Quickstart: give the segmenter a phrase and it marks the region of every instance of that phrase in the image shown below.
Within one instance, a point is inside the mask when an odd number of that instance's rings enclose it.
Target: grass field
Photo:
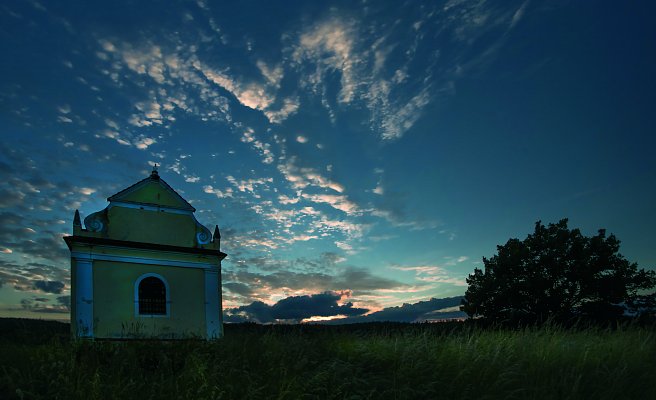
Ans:
[[[656,331],[650,328],[630,327],[612,330],[597,329],[563,330],[555,328],[512,330],[483,330],[458,323],[424,325],[372,324],[349,326],[281,326],[227,325],[225,339],[212,343],[197,341],[171,342],[72,342],[68,340],[68,326],[60,323],[23,320],[0,320],[0,399],[223,399],[492,399],[656,399]]]

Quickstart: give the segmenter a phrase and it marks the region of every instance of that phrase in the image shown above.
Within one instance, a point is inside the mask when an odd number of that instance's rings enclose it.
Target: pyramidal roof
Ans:
[[[156,168],[154,168],[150,176],[109,197],[108,202],[119,202],[136,204],[153,205],[165,208],[170,208],[188,211],[195,212],[195,208],[183,198],[169,185],[164,180],[160,178]]]

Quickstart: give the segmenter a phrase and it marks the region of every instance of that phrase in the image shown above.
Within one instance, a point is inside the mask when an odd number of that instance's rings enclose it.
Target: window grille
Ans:
[[[146,277],[139,284],[138,292],[139,298],[139,314],[144,315],[166,315],[166,288],[163,281],[155,277]]]

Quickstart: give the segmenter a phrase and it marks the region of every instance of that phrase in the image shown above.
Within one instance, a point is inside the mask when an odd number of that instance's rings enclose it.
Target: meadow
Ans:
[[[627,326],[609,329],[595,328],[562,329],[556,327],[512,329],[481,328],[462,323],[420,324],[369,324],[345,326],[264,326],[248,324],[227,325],[225,338],[215,342],[192,341],[170,342],[144,341],[137,342],[69,341],[68,325],[54,322],[0,319],[0,399],[314,399],[656,399],[656,331],[653,327]]]

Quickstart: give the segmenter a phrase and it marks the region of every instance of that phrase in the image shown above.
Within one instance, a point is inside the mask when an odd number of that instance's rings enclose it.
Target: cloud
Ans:
[[[237,282],[228,282],[222,284],[222,288],[232,293],[237,294],[246,298],[252,298],[254,293],[251,287],[245,284]]]
[[[38,237],[28,238],[7,243],[7,246],[15,253],[21,253],[30,255],[32,259],[37,258],[41,258],[59,263],[65,262],[68,258],[68,252],[63,240],[63,234],[50,232],[42,232]],[[31,234],[27,230],[25,234]]]
[[[52,281],[38,280],[34,282],[34,288],[41,291],[46,293],[61,294],[65,286],[64,282],[58,281]]]
[[[323,189],[330,189],[339,193],[341,193],[345,190],[344,186],[327,178],[321,174],[316,169],[309,167],[301,167],[298,165],[300,161],[298,157],[292,156],[284,162],[278,165],[278,170],[291,185],[295,189],[303,189],[309,186],[311,186]]]
[[[318,316],[322,317],[341,316],[352,316],[361,315],[368,311],[367,309],[353,307],[353,303],[349,302],[342,305],[338,304],[344,294],[337,292],[324,292],[324,293],[309,295],[288,297],[279,301],[272,305],[268,305],[259,301],[254,302],[249,305],[226,310],[226,322],[230,322],[253,321],[261,323],[269,323],[282,321],[298,323],[307,318]]]
[[[302,196],[303,198],[316,203],[324,203],[329,205],[335,209],[343,212],[350,215],[358,212],[359,208],[353,201],[348,200],[347,196],[343,195],[315,194],[308,194],[304,193]]]
[[[96,192],[96,189],[92,188],[83,187],[79,189],[79,193],[84,195],[88,196]]]
[[[354,23],[334,18],[315,25],[300,36],[298,45],[293,54],[293,60],[300,64],[303,60],[310,60],[318,66],[314,73],[309,75],[305,83],[318,91],[319,85],[323,82],[330,71],[341,71],[341,87],[338,98],[340,103],[348,103],[353,99],[357,83],[355,72],[355,66],[359,61],[354,53]]]
[[[247,269],[253,266],[254,259],[239,262],[240,270],[224,273],[224,282],[236,282],[248,286],[258,299],[267,300],[276,295],[289,293],[296,294],[305,294],[328,290],[340,292],[345,290],[358,291],[369,291],[385,289],[394,290],[402,290],[409,285],[394,280],[374,275],[367,269],[355,267],[338,267],[334,264],[340,259],[318,261],[318,265],[325,266],[318,270],[314,269],[304,270],[309,266],[300,262],[290,263],[283,260],[270,261],[271,265],[265,268],[274,272],[269,273],[261,273],[251,272]],[[331,267],[326,267],[329,261],[333,263]],[[301,268],[294,271],[294,267]]]
[[[271,123],[280,124],[290,116],[296,113],[300,107],[300,103],[298,97],[288,97],[283,100],[283,105],[277,110],[271,110],[271,109],[264,111],[265,115]]]
[[[276,100],[268,94],[265,87],[254,82],[247,84],[243,84],[229,76],[226,70],[222,71],[214,70],[208,66],[203,64],[198,61],[194,61],[193,66],[204,75],[207,79],[234,95],[241,104],[252,109],[259,110],[264,110]]]
[[[528,0],[527,0],[519,7],[513,15],[512,18],[510,25],[510,29],[514,28],[516,25],[522,18],[525,12],[525,10],[529,2]]]
[[[150,146],[155,143],[157,141],[153,138],[142,136],[141,136],[133,143],[138,149],[143,150],[145,150]]]
[[[66,307],[66,309],[70,310],[71,296],[69,295],[65,295],[67,296],[58,296],[57,298],[57,302],[62,306]]]
[[[262,141],[257,138],[253,129],[252,128],[248,128],[243,131],[241,139],[242,143],[250,143],[255,150],[259,152],[262,158],[262,162],[265,164],[271,164],[274,160],[274,156],[271,150],[271,145]]]
[[[299,202],[300,201],[300,197],[291,198],[287,196],[283,195],[280,195],[278,198],[278,202],[283,205],[291,204],[295,204]]]
[[[347,238],[352,239],[360,238],[368,227],[368,225],[358,223],[350,221],[331,219],[323,215],[321,218],[313,222],[313,227],[323,234],[332,235],[336,231],[342,232]]]
[[[298,98],[294,97],[285,98],[282,105],[278,107],[274,107],[277,101],[276,93],[279,88],[283,73],[281,65],[271,69],[261,60],[256,63],[262,74],[265,79],[264,82],[251,81],[247,82],[230,76],[228,69],[220,70],[213,69],[197,60],[191,64],[206,77],[210,81],[232,94],[242,105],[255,110],[261,111],[268,119],[272,123],[280,123],[298,110],[299,106]]]
[[[418,322],[455,319],[463,319],[467,315],[459,310],[462,296],[441,299],[433,298],[429,300],[400,306],[390,307],[368,314],[368,309],[354,306],[354,301],[339,306],[339,301],[352,295],[350,292],[324,292],[324,293],[300,296],[290,296],[270,305],[260,301],[255,301],[248,305],[227,309],[225,321],[229,323],[234,322],[246,322],[269,323],[279,322],[296,323],[317,320],[321,323],[336,324],[343,324],[373,322]],[[311,318],[313,317],[333,317],[331,318]]]
[[[444,268],[438,266],[426,265],[422,265],[420,266],[396,266],[391,268],[402,271],[410,271],[415,272],[416,279],[423,282],[438,283],[446,283],[458,286],[468,286],[464,278],[459,278],[451,276],[448,273]],[[456,262],[462,262],[468,259],[466,257],[460,257]]]
[[[384,196],[376,197],[375,200],[376,202],[374,208],[367,209],[363,211],[373,216],[384,219],[395,227],[413,230],[417,230],[434,229],[440,226],[440,222],[429,219],[424,215],[417,214],[413,215],[409,214],[409,211],[412,212],[412,208],[408,209],[409,197],[409,193],[393,190],[383,190]]]
[[[198,46],[190,46],[177,34],[144,39],[130,43],[103,38],[98,41],[99,49],[108,56],[105,72],[120,86],[125,86],[130,78],[125,73],[125,69],[156,84],[157,90],[149,90],[146,101],[137,102],[135,106],[140,112],[128,120],[136,128],[166,124],[176,107],[203,118],[231,122],[229,100],[223,96],[227,91],[242,106],[259,111],[273,124],[279,124],[298,111],[300,104],[298,89],[309,89],[312,94],[321,96],[321,102],[335,119],[334,101],[327,96],[335,91],[328,87],[335,76],[339,77],[337,100],[338,106],[364,106],[370,111],[370,127],[384,140],[398,140],[418,121],[428,104],[443,91],[452,90],[455,71],[460,64],[467,65],[468,45],[497,26],[517,23],[524,13],[526,3],[509,15],[491,9],[483,2],[470,4],[465,2],[427,8],[418,21],[416,17],[406,21],[383,21],[356,14],[346,18],[333,10],[330,17],[309,25],[299,33],[283,33],[284,57],[279,62],[255,59],[252,66],[236,71],[199,51]],[[453,35],[464,42],[454,54],[443,55],[433,46],[417,58],[417,48],[435,42],[437,35],[448,41]],[[224,35],[215,23],[210,23],[223,42]],[[401,26],[415,27],[409,31]],[[122,142],[132,142],[121,137]]]
[[[343,108],[363,106],[370,111],[370,128],[384,140],[398,140],[415,125],[432,102],[454,92],[455,82],[466,73],[490,59],[505,40],[508,31],[513,28],[524,15],[528,0],[516,10],[509,11],[491,7],[485,1],[473,2],[453,1],[443,6],[430,4],[422,5],[418,20],[413,6],[408,4],[398,6],[403,10],[393,16],[393,21],[382,18],[369,18],[365,15],[350,14],[347,18],[334,11],[330,17],[310,25],[302,32],[288,50],[293,62],[290,66],[301,74],[301,85],[320,97],[334,123],[336,119],[333,99],[327,97],[335,91],[329,86],[337,75],[340,80],[336,103]],[[438,47],[436,43],[453,44]]]
[[[266,189],[269,183],[273,183],[273,178],[252,178],[245,180],[237,180],[229,174],[226,178],[235,188],[241,192],[248,192],[253,193],[256,186],[265,186]]]
[[[276,67],[272,68],[268,67],[263,61],[259,60],[256,64],[260,70],[262,74],[267,80],[269,84],[278,87],[280,86],[280,81],[282,80],[284,73],[283,69],[281,65],[277,65]]]
[[[403,136],[404,133],[412,127],[421,115],[420,111],[430,102],[430,96],[429,87],[427,86],[419,93],[413,97],[394,111],[384,109],[380,110],[380,120],[379,125],[382,132],[380,136],[384,139],[397,139]]]
[[[423,108],[431,101],[432,79],[432,72],[430,68],[426,70],[425,75],[419,77],[422,81],[420,85],[416,85],[417,81],[408,82],[407,65],[413,61],[414,51],[408,51],[402,59],[404,64],[398,67],[392,76],[388,76],[384,67],[393,50],[403,45],[399,43],[387,44],[388,38],[377,26],[354,22],[335,17],[316,24],[300,35],[299,41],[293,52],[293,58],[297,66],[307,78],[302,80],[302,85],[311,88],[313,92],[323,96],[322,103],[329,108],[330,115],[334,118],[334,111],[330,109],[326,95],[329,91],[324,82],[330,81],[329,76],[333,71],[339,71],[341,80],[341,87],[338,97],[338,103],[346,104],[361,100],[371,113],[370,126],[385,140],[398,139],[413,126],[421,115]],[[436,56],[431,53],[427,59],[431,60]],[[416,93],[416,86],[422,88]],[[305,65],[317,66],[313,69]]]
[[[70,312],[70,306],[65,306],[62,302],[58,300],[59,304],[53,305],[46,304],[49,302],[49,299],[43,298],[33,297],[31,298],[25,298],[20,301],[21,307],[26,310],[37,313],[45,313],[66,314]]]
[[[350,323],[381,322],[387,321],[396,322],[420,322],[433,320],[450,319],[457,318],[455,319],[466,318],[466,313],[459,311],[446,311],[447,309],[459,306],[463,297],[458,295],[457,297],[445,298],[440,299],[432,298],[427,301],[422,301],[412,304],[405,303],[401,306],[388,307],[384,309],[367,315],[340,320],[339,323]]]
[[[133,106],[137,112],[129,116],[125,122],[133,127],[141,128],[159,125],[165,127],[176,119],[175,112],[180,110],[193,115],[204,121],[231,121],[229,102],[221,93],[220,89],[198,68],[201,64],[196,53],[196,46],[189,46],[180,39],[178,35],[164,35],[155,39],[141,39],[133,43],[106,39],[99,40],[99,45],[107,55],[106,68],[100,71],[109,77],[115,85],[123,91],[125,87],[135,86],[144,88],[141,100],[134,101]],[[145,149],[154,143],[154,138],[137,138],[133,144],[131,131],[122,131],[120,136],[117,132],[119,124],[111,118],[104,117],[110,130],[115,133],[111,137],[125,145],[132,144],[141,149]]]
[[[70,285],[70,270],[60,268],[45,264],[30,262],[24,265],[20,265],[5,261],[0,260],[0,281],[18,291],[31,292],[40,292],[60,294]]]
[[[221,198],[232,197],[233,195],[233,189],[231,188],[227,188],[223,190],[217,189],[210,185],[205,185],[202,190],[206,193],[213,194],[217,196],[217,198]]]

